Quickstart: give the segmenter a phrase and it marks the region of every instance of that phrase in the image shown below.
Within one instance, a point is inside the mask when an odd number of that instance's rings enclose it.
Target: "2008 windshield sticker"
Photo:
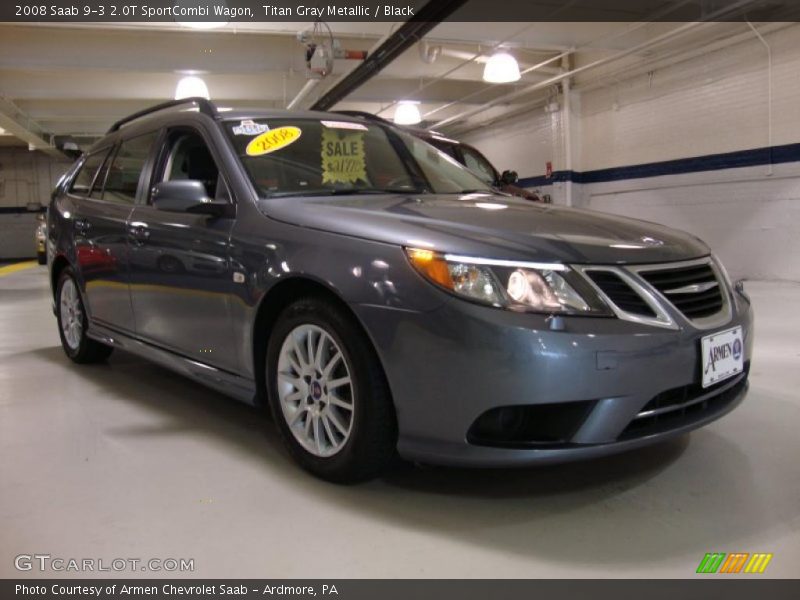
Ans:
[[[247,145],[246,150],[246,154],[250,156],[258,156],[266,154],[282,149],[298,140],[302,132],[300,128],[293,126],[284,126],[261,134],[251,140]]]
[[[359,180],[367,181],[366,168],[366,159],[364,145],[364,134],[360,132],[344,134],[331,129],[324,129],[322,139],[322,183],[353,183]]]
[[[251,120],[242,120],[239,125],[232,128],[234,135],[258,135],[270,130],[269,125],[257,123]]]

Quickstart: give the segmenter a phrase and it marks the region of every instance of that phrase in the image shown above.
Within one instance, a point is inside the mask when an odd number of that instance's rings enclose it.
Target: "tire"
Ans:
[[[56,314],[62,347],[67,356],[75,363],[86,364],[101,362],[107,359],[113,351],[113,347],[102,344],[87,337],[86,332],[87,317],[80,291],[72,269],[67,267],[60,273],[56,293]]]
[[[37,261],[39,265],[45,265],[47,264],[47,260],[46,253],[42,252],[41,253],[37,253]]]
[[[305,469],[319,478],[336,483],[356,483],[374,478],[384,472],[396,454],[397,428],[395,412],[384,373],[369,339],[350,315],[323,299],[309,297],[294,302],[281,313],[273,328],[267,345],[266,374],[269,404],[283,441],[293,458]],[[313,352],[307,351],[310,337]]]

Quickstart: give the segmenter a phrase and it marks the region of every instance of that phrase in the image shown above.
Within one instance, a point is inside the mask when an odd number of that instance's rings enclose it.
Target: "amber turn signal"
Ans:
[[[454,284],[447,264],[443,257],[432,250],[412,248],[406,248],[406,252],[412,264],[419,272],[432,281],[450,290],[454,290]]]

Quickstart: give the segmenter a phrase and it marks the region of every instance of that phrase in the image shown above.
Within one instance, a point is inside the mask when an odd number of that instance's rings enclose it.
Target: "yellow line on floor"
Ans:
[[[0,267],[0,277],[7,275],[26,269],[34,267],[38,265],[38,261],[27,261]]]

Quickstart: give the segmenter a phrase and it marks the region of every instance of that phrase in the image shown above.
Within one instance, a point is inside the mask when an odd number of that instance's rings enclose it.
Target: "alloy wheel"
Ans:
[[[296,327],[286,336],[281,347],[278,359],[277,388],[283,415],[293,436],[305,450],[317,457],[330,457],[338,453],[348,441],[353,425],[355,399],[351,371],[346,357],[332,335],[317,325],[305,324]]]
[[[83,313],[77,288],[72,278],[65,280],[61,288],[60,301],[60,322],[63,334],[67,344],[72,351],[77,350],[80,346],[83,330]]]

